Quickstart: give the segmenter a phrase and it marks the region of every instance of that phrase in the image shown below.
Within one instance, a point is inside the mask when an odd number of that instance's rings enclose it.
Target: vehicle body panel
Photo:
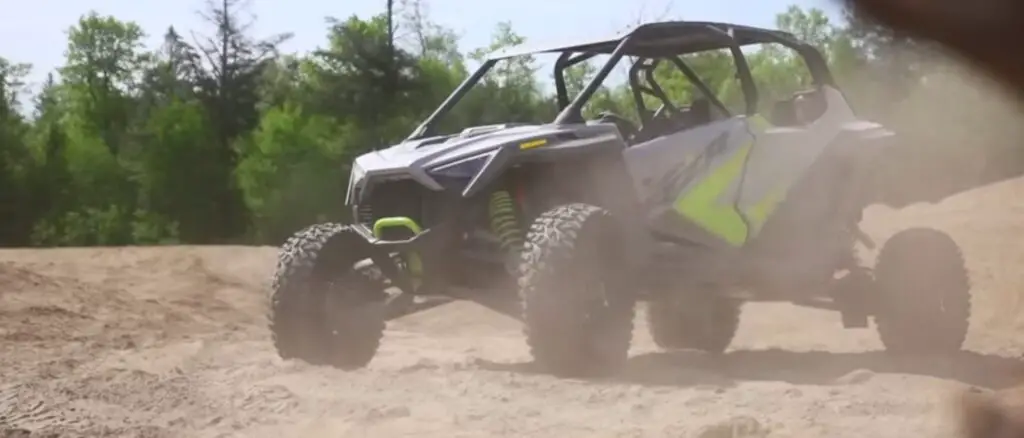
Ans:
[[[858,154],[863,140],[886,135],[880,126],[859,120],[832,79],[818,51],[783,32],[720,23],[674,22],[640,26],[624,37],[536,49],[516,48],[494,54],[460,86],[403,143],[359,156],[354,162],[346,202],[353,207],[367,201],[375,188],[413,179],[424,191],[444,194],[445,200],[420,193],[392,205],[387,214],[415,210],[425,203],[447,204],[451,198],[463,203],[447,213],[462,228],[470,215],[473,229],[453,231],[458,235],[496,239],[487,228],[487,202],[493,191],[510,191],[508,184],[524,168],[545,170],[525,175],[556,178],[527,182],[529,193],[545,197],[573,184],[590,185],[587,201],[611,210],[629,233],[623,249],[632,263],[645,264],[663,242],[694,252],[677,263],[696,266],[722,265],[734,270],[742,258],[758,258],[778,266],[765,270],[782,277],[802,266],[813,273],[792,276],[808,279],[838,264],[831,260],[849,252],[848,219],[835,217],[836,198],[846,193],[837,188],[849,182],[849,174],[827,175],[839,148]],[[743,111],[724,107],[719,99],[705,97],[715,109],[707,116],[690,105],[662,105],[671,111],[641,111],[640,123],[629,136],[621,118],[585,120],[580,109],[609,71],[626,54],[639,54],[639,59],[669,59],[673,52],[727,49],[733,54],[744,99]],[[471,127],[453,135],[436,135],[437,123],[499,59],[539,52],[562,52],[555,69],[599,52],[613,55],[589,84],[570,102],[559,89],[559,114],[553,122],[536,124],[501,124]],[[818,113],[788,123],[774,113],[761,115],[749,68],[738,49],[741,45],[778,42],[804,56],[811,78],[808,90],[794,94],[791,103],[806,94],[824,102]],[[595,171],[580,165],[599,157],[611,156],[617,164]],[[674,61],[691,82],[702,80]],[[370,225],[381,216],[372,214],[359,223]],[[704,96],[712,92],[705,86],[697,87]],[[632,92],[641,89],[631,78]],[[789,238],[804,231],[805,237]],[[514,183],[518,191],[524,181]]]
[[[660,137],[632,146],[623,153],[633,175],[638,191],[649,204],[652,219],[672,210],[734,246],[741,246],[755,237],[776,208],[839,134],[844,124],[858,121],[840,93],[832,87],[822,87],[827,108],[821,116],[806,126],[774,127],[761,116],[748,117],[739,116]],[[683,231],[661,230],[685,238],[698,238]]]

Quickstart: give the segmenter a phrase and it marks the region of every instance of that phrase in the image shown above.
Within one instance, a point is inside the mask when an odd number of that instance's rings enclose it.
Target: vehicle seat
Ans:
[[[638,131],[635,125],[628,120],[609,111],[605,111],[600,114],[598,118],[593,121],[597,123],[607,123],[614,124],[626,141],[628,143],[633,142],[637,139],[629,137],[635,137],[635,135],[631,135],[631,133],[637,134]]]
[[[666,134],[670,132],[670,120],[663,115],[657,117],[653,117],[646,123],[641,126],[638,134],[634,140],[635,143],[641,143],[658,137]]]
[[[643,142],[661,136],[678,132],[698,126],[709,123],[713,121],[711,105],[709,100],[702,98],[696,98],[688,108],[683,108],[678,114],[666,115],[661,115],[657,117],[653,117],[642,129],[640,135],[637,136],[637,142]]]
[[[798,121],[802,124],[809,124],[821,117],[827,111],[827,103],[825,99],[824,93],[817,89],[798,93],[794,99],[794,107]]]
[[[776,126],[795,126],[799,124],[799,119],[797,113],[797,109],[793,99],[792,98],[775,102],[768,118],[771,123]]]
[[[712,122],[712,117],[711,104],[709,100],[704,98],[696,98],[691,104],[689,112],[689,122],[688,127],[698,126]]]
[[[712,122],[712,113],[710,101],[702,98],[698,98],[693,101],[689,107],[682,109],[680,113],[672,116],[670,122],[668,129],[672,132],[677,132],[689,129]]]

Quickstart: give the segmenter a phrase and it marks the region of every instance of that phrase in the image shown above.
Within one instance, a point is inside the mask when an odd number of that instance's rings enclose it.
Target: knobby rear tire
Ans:
[[[739,327],[742,303],[717,294],[712,291],[676,294],[666,294],[648,303],[647,312],[648,329],[656,345],[665,350],[694,349],[716,354],[723,353],[731,343]]]
[[[878,304],[874,315],[879,335],[887,350],[896,353],[948,353],[960,350],[968,332],[971,307],[970,278],[962,252],[956,242],[946,233],[931,228],[914,228],[899,232],[887,241],[878,256],[875,271],[875,298]]]

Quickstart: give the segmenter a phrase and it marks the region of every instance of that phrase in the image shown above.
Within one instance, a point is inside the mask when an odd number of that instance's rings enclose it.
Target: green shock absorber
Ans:
[[[489,214],[491,230],[500,240],[501,248],[508,254],[517,254],[524,241],[523,233],[519,225],[514,202],[508,191],[503,190],[499,190],[491,193],[489,204]]]

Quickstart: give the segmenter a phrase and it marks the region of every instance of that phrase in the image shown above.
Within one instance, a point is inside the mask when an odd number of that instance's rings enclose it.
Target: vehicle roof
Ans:
[[[636,43],[623,54],[630,56],[658,57],[727,48],[735,42],[739,46],[775,42],[781,39],[798,43],[792,34],[782,31],[728,23],[697,21],[668,21],[642,24],[608,37],[560,44],[548,43],[534,45],[527,43],[492,52],[487,58],[494,60],[539,53],[586,52],[601,54],[611,54],[626,36],[636,37]],[[731,41],[723,32],[732,36]]]

